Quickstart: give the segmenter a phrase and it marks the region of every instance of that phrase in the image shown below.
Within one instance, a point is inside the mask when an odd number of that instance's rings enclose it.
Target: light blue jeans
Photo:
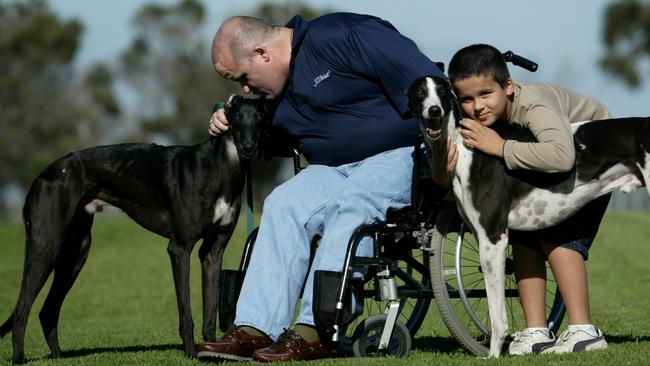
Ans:
[[[300,313],[295,323],[314,324],[312,308],[313,286],[313,273],[317,270],[342,271],[348,243],[352,233],[360,225],[372,222],[376,219],[385,220],[386,212],[389,208],[399,209],[410,204],[413,147],[405,147],[378,154],[359,162],[333,167],[321,165],[311,165],[274,190],[265,200],[259,231],[237,305],[235,324],[250,326],[264,332],[275,340],[290,326],[303,284],[305,284]],[[309,267],[311,243],[316,238],[321,238],[310,271]],[[368,256],[373,252],[368,240],[356,254]]]

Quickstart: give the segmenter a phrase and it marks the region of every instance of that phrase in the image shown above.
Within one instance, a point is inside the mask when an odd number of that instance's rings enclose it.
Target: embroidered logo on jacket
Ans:
[[[314,83],[313,87],[315,87],[321,82],[326,79],[330,77],[331,73],[331,70],[328,69],[327,72],[318,76],[314,79]]]

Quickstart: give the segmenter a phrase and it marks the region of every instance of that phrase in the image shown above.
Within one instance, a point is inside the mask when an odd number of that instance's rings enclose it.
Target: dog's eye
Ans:
[[[263,118],[263,114],[259,112],[258,112],[254,114],[254,116],[257,121],[261,121]]]
[[[415,96],[419,99],[424,99],[426,96],[426,92],[424,88],[417,88],[415,92]]]
[[[239,123],[241,120],[241,113],[237,113],[235,114],[234,115],[234,121],[232,122]]]

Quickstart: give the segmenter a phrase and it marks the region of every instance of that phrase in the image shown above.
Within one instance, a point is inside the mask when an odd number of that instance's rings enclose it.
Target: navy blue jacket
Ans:
[[[413,145],[418,132],[417,122],[408,114],[408,101],[405,92],[413,80],[424,75],[445,76],[433,62],[420,52],[414,42],[403,36],[389,23],[376,17],[347,13],[334,13],[307,21],[296,15],[286,26],[293,29],[292,54],[288,81],[276,107],[272,126],[289,135],[310,163],[334,166],[362,160],[370,156],[395,148]]]

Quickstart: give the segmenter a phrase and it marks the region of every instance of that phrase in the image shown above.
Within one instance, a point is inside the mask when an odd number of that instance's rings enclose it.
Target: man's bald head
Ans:
[[[252,93],[268,99],[272,99],[280,95],[288,79],[291,56],[293,29],[279,26],[272,26],[260,19],[244,16],[236,16],[228,19],[221,25],[214,38],[212,46],[212,54],[213,66],[220,75],[241,85],[244,94]]]
[[[212,46],[212,57],[213,63],[233,62],[238,64],[248,59],[251,55],[256,44],[269,40],[273,36],[275,28],[261,19],[247,16],[233,16],[225,21],[218,30],[214,38]]]

